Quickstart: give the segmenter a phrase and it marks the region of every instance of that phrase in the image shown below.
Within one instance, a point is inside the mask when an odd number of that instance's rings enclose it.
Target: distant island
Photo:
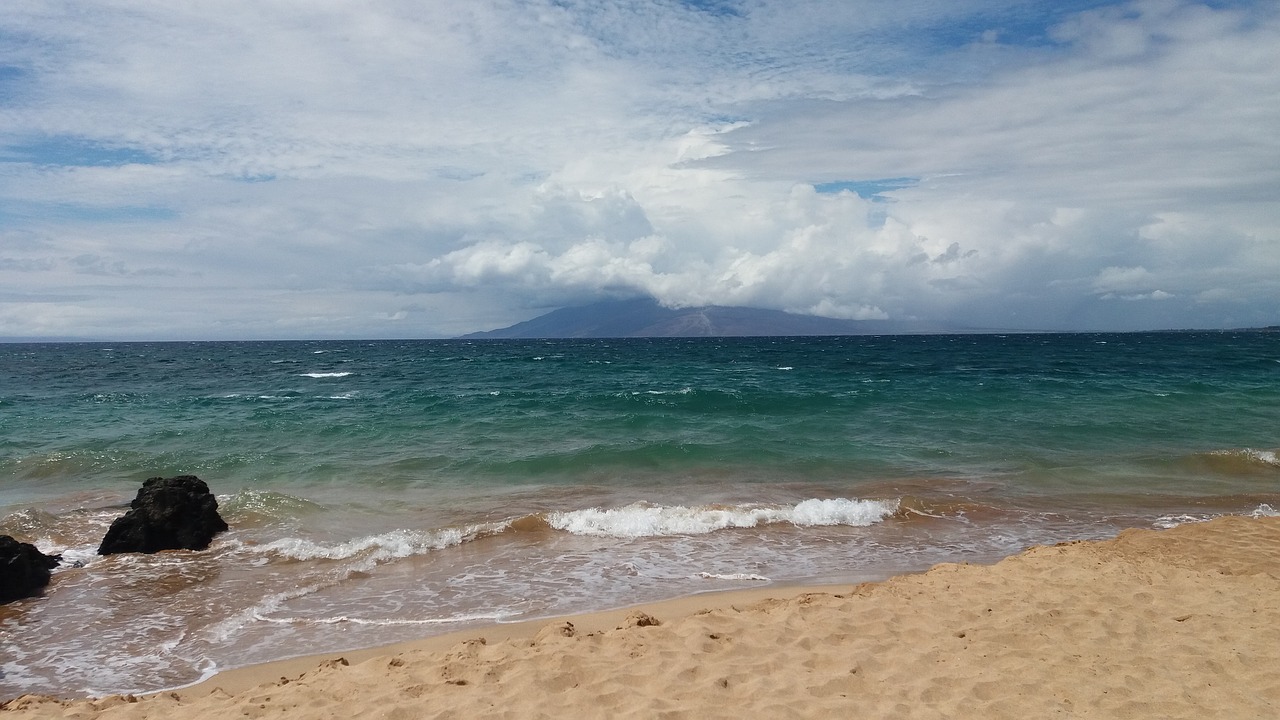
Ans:
[[[672,309],[647,298],[602,302],[584,306],[559,309],[509,327],[464,335],[465,339],[515,339],[665,337],[827,336],[985,332],[933,323],[883,320],[853,320],[803,315],[774,310],[742,307],[708,306]]]
[[[559,309],[508,327],[462,335],[459,339],[598,339],[602,338],[848,336],[948,334],[1015,334],[1045,332],[1099,332],[970,327],[930,321],[855,320],[806,315],[766,309],[744,307],[708,306],[672,309],[647,298],[605,302]],[[0,336],[0,344],[44,344],[122,342],[163,342],[167,340],[131,340],[62,336]],[[1256,327],[1159,329],[1114,332],[1196,333],[1237,332],[1280,333],[1280,324]],[[338,340],[358,338],[328,337],[294,338],[294,340]]]

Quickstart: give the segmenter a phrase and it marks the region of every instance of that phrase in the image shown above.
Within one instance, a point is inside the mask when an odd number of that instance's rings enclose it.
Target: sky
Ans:
[[[359,0],[5,0],[0,19],[0,337],[124,339],[442,338],[509,325],[563,306],[648,295],[669,307],[733,304],[852,319],[918,320],[972,328],[1093,331],[1280,325],[1280,2],[1166,0]]]

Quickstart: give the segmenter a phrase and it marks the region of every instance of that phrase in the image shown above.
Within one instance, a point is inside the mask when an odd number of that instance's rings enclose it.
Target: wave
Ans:
[[[591,509],[550,513],[546,518],[552,528],[578,535],[630,538],[703,534],[730,528],[750,528],[772,523],[790,523],[799,527],[844,525],[849,526],[869,526],[897,513],[899,501],[836,499],[806,499],[793,506],[772,505],[680,506],[662,506],[639,503],[612,509]]]
[[[1200,453],[1190,457],[1196,466],[1203,466],[1215,472],[1233,475],[1245,475],[1280,470],[1280,457],[1275,450],[1261,450],[1250,448],[1237,448]]]
[[[53,514],[37,508],[23,508],[0,519],[0,534],[13,536],[18,538],[33,537],[40,537],[59,525],[58,517]]]
[[[299,376],[313,378],[337,378],[346,377],[352,375],[353,373],[349,371],[341,371],[337,372],[317,372],[301,373]]]
[[[721,530],[784,523],[799,527],[836,526],[865,527],[898,514],[899,500],[858,500],[838,498],[805,500],[794,505],[741,505],[668,506],[637,503],[610,509],[597,508],[526,515],[501,521],[423,531],[404,528],[330,544],[293,536],[244,548],[253,552],[275,555],[293,561],[361,559],[364,568],[391,560],[420,555],[507,533],[563,532],[573,535],[627,539],[705,534]],[[292,512],[298,509],[292,498],[262,494],[242,494],[236,503],[237,512]]]
[[[1222,451],[1210,454],[1231,457],[1241,458],[1247,463],[1255,464],[1275,468],[1280,468],[1280,459],[1275,451],[1263,450],[1257,450],[1249,448],[1245,448],[1240,450]]]
[[[285,538],[254,547],[255,551],[278,555],[295,561],[328,560],[344,560],[359,557],[364,560],[366,568],[389,560],[409,557],[460,545],[470,541],[498,534],[510,526],[510,522],[473,525],[461,528],[448,528],[432,531],[419,531],[399,529],[377,535],[357,538],[345,542],[328,544],[300,538]]]
[[[1206,522],[1215,518],[1230,515],[1234,515],[1238,513],[1226,513],[1222,514],[1203,514],[1193,515],[1189,514],[1165,515],[1158,518],[1152,523],[1153,527],[1159,529],[1170,529],[1184,524]],[[1247,513],[1238,514],[1247,517],[1256,518],[1269,517],[1280,517],[1280,510],[1275,509],[1269,504],[1264,503]]]
[[[128,508],[103,508],[79,509],[57,514],[34,508],[26,508],[0,518],[0,534],[12,536],[24,542],[29,542],[47,555],[60,555],[62,559],[60,565],[53,569],[55,573],[97,562],[100,558],[96,552],[101,539],[112,522]]]
[[[309,584],[268,595],[254,605],[221,620],[204,630],[210,641],[216,644],[222,644],[228,642],[234,634],[255,621],[268,621],[267,613],[273,612],[289,601],[307,596],[336,585],[342,580],[338,578],[329,578],[318,582]]]
[[[231,495],[217,495],[220,512],[234,519],[254,517],[276,519],[290,519],[306,514],[322,510],[324,506],[300,497],[278,492],[245,489]]]

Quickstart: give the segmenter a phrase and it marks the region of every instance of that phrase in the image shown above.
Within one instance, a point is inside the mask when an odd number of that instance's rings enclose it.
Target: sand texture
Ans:
[[[1110,541],[1034,548],[992,566],[941,565],[925,573],[849,588],[833,588],[763,600],[732,594],[700,597],[631,611],[539,623],[536,629],[502,625],[441,647],[440,639],[327,662],[303,671],[295,665],[268,665],[221,675],[199,688],[144,697],[70,701],[23,697],[5,704],[0,719],[55,718],[711,718],[1280,718],[1280,518],[1232,518],[1160,531],[1131,530]]]

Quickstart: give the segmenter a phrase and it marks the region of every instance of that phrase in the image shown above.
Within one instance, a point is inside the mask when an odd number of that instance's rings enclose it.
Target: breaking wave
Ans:
[[[789,523],[800,527],[841,525],[850,526],[868,526],[881,521],[897,512],[900,502],[896,501],[837,499],[807,499],[793,506],[768,505],[680,506],[667,506],[638,503],[611,509],[591,509],[551,513],[546,518],[552,528],[578,535],[630,538],[703,534],[730,528],[751,528],[772,523]]]
[[[298,538],[285,538],[254,547],[257,551],[281,556],[295,561],[329,560],[343,560],[360,557],[369,565],[457,546],[470,541],[500,533],[509,527],[510,523],[490,523],[457,528],[447,528],[431,531],[419,531],[399,529],[377,535],[362,537],[339,543],[324,543]]]
[[[1152,523],[1153,527],[1159,529],[1170,529],[1183,524],[1205,522],[1222,516],[1225,514],[1179,514],[1177,515],[1165,515],[1158,518]],[[1280,511],[1265,503],[1248,513],[1242,513],[1246,517],[1256,518],[1267,517],[1280,517]]]
[[[1252,475],[1280,470],[1280,458],[1275,450],[1261,450],[1250,448],[1238,448],[1213,451],[1192,456],[1193,462],[1214,472],[1229,475]]]
[[[576,535],[626,539],[707,534],[715,531],[785,523],[798,527],[839,526],[866,527],[889,518],[899,511],[899,500],[861,500],[837,498],[805,500],[794,505],[738,504],[692,506],[637,503],[610,509],[595,508],[527,515],[502,521],[423,531],[404,529],[332,543],[290,537],[246,548],[258,553],[274,555],[295,561],[363,559],[368,566],[391,560],[424,554],[507,533],[530,533],[556,531]]]

